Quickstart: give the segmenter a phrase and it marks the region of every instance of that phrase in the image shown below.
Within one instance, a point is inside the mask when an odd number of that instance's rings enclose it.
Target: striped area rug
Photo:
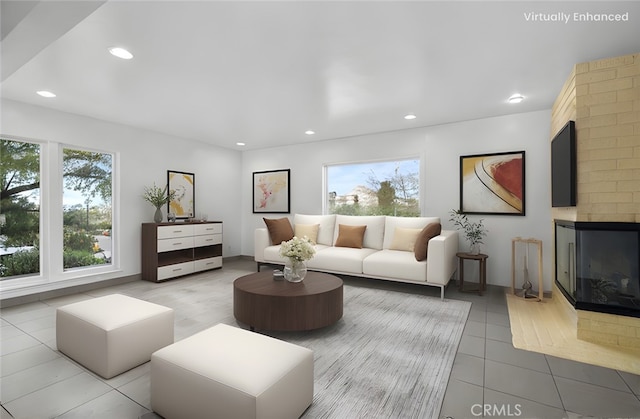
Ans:
[[[471,305],[468,301],[442,300],[436,298],[394,291],[358,287],[344,284],[344,316],[336,325],[310,332],[269,332],[271,336],[312,349],[315,353],[314,373],[315,381],[313,404],[306,411],[302,418],[333,418],[340,419],[363,418],[436,418],[439,414],[454,359]]]

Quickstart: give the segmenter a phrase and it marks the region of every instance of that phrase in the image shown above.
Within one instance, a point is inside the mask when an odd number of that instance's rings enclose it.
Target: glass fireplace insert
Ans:
[[[640,318],[640,223],[608,222],[574,222],[555,219],[555,251],[556,283],[565,296],[577,309],[623,315]]]

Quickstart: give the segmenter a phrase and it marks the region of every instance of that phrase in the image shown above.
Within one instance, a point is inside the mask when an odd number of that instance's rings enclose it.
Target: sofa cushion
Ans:
[[[313,215],[295,214],[294,219],[294,224],[319,224],[317,240],[317,244],[332,246],[334,241],[334,231],[336,215]]]
[[[384,230],[385,231],[384,240],[382,248],[389,249],[394,235],[389,233],[394,232],[396,227],[406,228],[421,229],[431,223],[440,223],[440,217],[402,217],[386,216]]]
[[[338,234],[335,245],[337,247],[363,248],[363,240],[366,229],[366,225],[360,226],[351,226],[340,224],[338,228]]]
[[[420,232],[416,240],[414,250],[415,260],[420,261],[427,259],[428,249],[428,244],[430,239],[441,234],[441,223],[430,223],[422,230]]]
[[[374,253],[366,257],[363,261],[363,272],[365,276],[377,277],[424,282],[427,280],[427,265],[428,261],[416,261],[414,254],[410,252],[385,249]]]
[[[393,239],[390,245],[390,250],[396,250],[413,252],[418,237],[422,230],[420,229],[414,229],[408,228],[396,227],[393,232],[387,232],[387,234],[393,234]]]
[[[382,249],[385,227],[385,216],[360,216],[336,215],[334,237],[338,238],[338,225],[340,224],[344,225],[359,226],[366,225],[366,229],[364,235],[362,247],[376,249]]]
[[[291,224],[288,218],[284,217],[279,219],[271,219],[263,218],[269,232],[270,239],[272,244],[276,245],[289,240],[293,238],[294,234]]]
[[[280,256],[279,251],[280,249],[280,245],[273,245],[264,249],[264,256],[265,262],[271,262],[283,264],[285,263],[285,259]]]
[[[368,256],[377,252],[377,250],[365,248],[358,249],[345,247],[325,247],[321,249],[317,248],[316,255],[311,259],[307,263],[308,268],[314,270],[319,270],[325,272],[337,272],[358,275],[362,275],[362,261]]]
[[[296,224],[294,227],[294,236],[301,238],[307,237],[312,244],[316,244],[318,235],[319,228],[319,224]]]

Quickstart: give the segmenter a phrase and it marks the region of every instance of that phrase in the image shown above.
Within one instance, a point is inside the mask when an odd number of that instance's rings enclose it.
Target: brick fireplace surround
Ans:
[[[593,222],[629,222],[640,223],[640,53],[599,60],[575,65],[552,108],[551,139],[570,120],[576,121],[577,153],[577,206],[568,208],[552,208],[552,217],[559,220]],[[593,342],[635,348],[640,348],[640,318],[628,317],[596,312],[577,310],[577,338]],[[552,296],[559,298],[565,298],[555,284]]]

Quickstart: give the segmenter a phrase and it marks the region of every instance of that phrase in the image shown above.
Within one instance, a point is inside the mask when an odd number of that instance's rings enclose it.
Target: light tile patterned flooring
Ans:
[[[472,307],[454,363],[441,413],[441,418],[456,418],[490,417],[553,418],[640,418],[640,376],[544,354],[513,348],[509,317],[504,288],[490,286],[486,295],[460,294],[450,286],[446,293],[446,297],[471,301]]]
[[[485,296],[459,293],[452,282],[446,291],[446,298],[467,300],[473,303],[454,364],[441,412],[440,418],[508,417],[537,418],[620,417],[640,417],[640,376],[517,349],[512,346],[507,307],[503,288],[490,286]],[[179,281],[196,280],[189,277],[160,284],[152,284],[141,281],[53,299],[2,309],[0,324],[0,419],[11,418],[10,412],[18,419],[62,418],[149,419],[157,417],[149,409],[149,363],[108,380],[104,380],[55,351],[55,307],[95,296],[119,292],[141,296],[145,293],[162,293],[181,286]],[[199,326],[193,317],[211,315],[194,305],[176,318],[176,339],[181,339],[197,331]],[[439,289],[414,285],[389,283],[374,280],[346,279],[351,282],[439,297]],[[204,274],[237,277],[255,270],[255,263],[244,260],[225,262],[224,269]],[[200,302],[206,293],[195,293],[184,298],[185,306],[195,299]],[[211,304],[220,303],[211,297]]]

